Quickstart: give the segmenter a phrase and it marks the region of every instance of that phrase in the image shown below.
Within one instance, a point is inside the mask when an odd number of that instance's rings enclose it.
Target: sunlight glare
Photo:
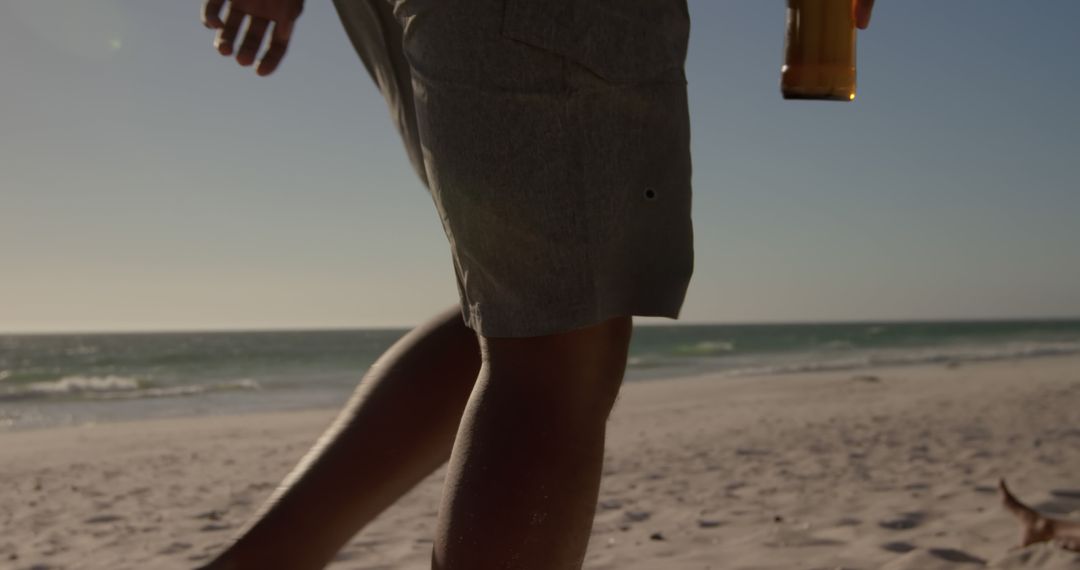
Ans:
[[[94,61],[105,61],[121,49],[129,19],[118,0],[71,1],[67,0],[11,0],[8,5],[20,27],[36,41],[44,44],[66,55]]]

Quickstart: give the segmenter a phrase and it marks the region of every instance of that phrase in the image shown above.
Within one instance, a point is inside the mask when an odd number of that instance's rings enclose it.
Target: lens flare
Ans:
[[[66,0],[4,0],[20,31],[26,33],[34,43],[65,55],[91,61],[106,61],[122,49],[129,19],[119,0],[74,1]]]

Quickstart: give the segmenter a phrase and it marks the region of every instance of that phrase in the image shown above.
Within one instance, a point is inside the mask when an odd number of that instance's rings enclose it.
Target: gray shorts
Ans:
[[[613,317],[636,315],[678,318],[693,270],[690,128],[684,67],[690,24],[686,0],[334,0],[342,21],[364,64],[385,97],[413,165],[432,197],[450,245],[465,323],[485,337],[524,337],[551,334],[596,324]]]

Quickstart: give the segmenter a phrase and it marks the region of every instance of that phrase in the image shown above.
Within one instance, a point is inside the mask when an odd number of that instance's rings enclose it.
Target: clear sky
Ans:
[[[449,253],[434,207],[409,165],[380,95],[352,50],[328,0],[311,0],[296,29],[291,52],[275,76],[260,78],[215,53],[195,0],[4,0],[0,13],[0,331],[142,330],[223,328],[393,326],[414,324],[457,300]],[[778,91],[784,24],[782,0],[690,0],[692,30],[687,69],[693,125],[696,271],[683,312],[684,322],[721,322],[1080,316],[1080,33],[1080,2],[880,0],[871,27],[859,37],[859,98],[852,104],[783,102]]]

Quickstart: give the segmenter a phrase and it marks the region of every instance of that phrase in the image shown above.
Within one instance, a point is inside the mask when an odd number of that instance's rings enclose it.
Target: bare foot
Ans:
[[[1022,548],[1032,544],[1043,542],[1052,542],[1068,550],[1080,552],[1080,521],[1057,519],[1043,516],[1014,497],[1006,486],[1004,479],[1000,479],[998,484],[1004,506],[1020,520],[1022,526],[1021,543],[1017,548]]]

